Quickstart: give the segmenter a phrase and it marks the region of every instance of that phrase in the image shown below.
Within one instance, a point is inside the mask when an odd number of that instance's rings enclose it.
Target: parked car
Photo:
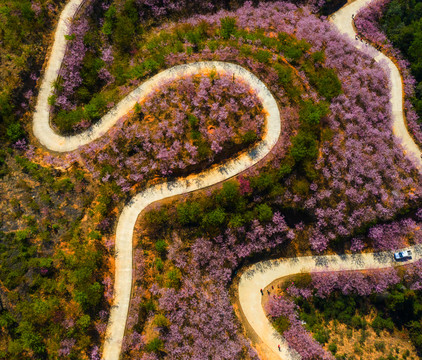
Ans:
[[[403,251],[394,253],[394,259],[397,261],[404,261],[412,259],[412,257],[411,250],[405,250]]]

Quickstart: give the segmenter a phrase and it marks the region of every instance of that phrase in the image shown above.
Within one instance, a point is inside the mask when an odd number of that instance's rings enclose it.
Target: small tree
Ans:
[[[260,204],[256,207],[258,219],[262,222],[267,222],[271,220],[273,216],[273,213],[271,207],[266,204]]]
[[[226,214],[223,209],[219,207],[206,215],[204,219],[205,224],[210,227],[218,227],[222,226],[225,222],[226,218]]]
[[[232,17],[226,17],[222,19],[221,20],[221,28],[220,33],[222,38],[226,40],[230,38],[232,36],[231,35],[235,34],[237,26],[236,25],[236,19]]]
[[[167,244],[165,240],[159,240],[155,243],[155,247],[157,251],[161,256],[165,254],[167,250],[168,245]]]
[[[196,202],[188,202],[180,204],[177,208],[177,212],[178,218],[179,223],[184,226],[191,225],[195,225],[199,223],[201,219],[202,215],[202,210],[200,204]]]

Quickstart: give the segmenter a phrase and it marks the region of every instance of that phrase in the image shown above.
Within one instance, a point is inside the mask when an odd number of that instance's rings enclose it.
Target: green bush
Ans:
[[[154,324],[158,327],[162,328],[166,328],[168,327],[170,323],[168,319],[162,314],[157,314],[154,319]]]
[[[18,326],[17,331],[20,335],[20,342],[23,348],[27,350],[32,350],[36,354],[40,355],[45,353],[45,346],[42,337],[38,334],[30,323],[26,321],[22,321]]]
[[[102,113],[102,109],[104,109],[107,103],[107,102],[104,97],[103,94],[95,94],[90,101],[85,107],[84,112],[84,116],[88,119],[92,120],[93,121],[99,120],[103,114]]]
[[[164,264],[161,258],[157,258],[155,261],[155,265],[156,269],[160,272],[164,269]]]
[[[220,24],[221,22],[221,27],[220,34],[223,39],[228,40],[231,36],[235,34],[237,28],[236,23],[236,19],[232,17],[226,17],[221,19]]]
[[[288,318],[284,316],[279,316],[273,321],[273,325],[277,332],[282,335],[290,326],[290,322]]]
[[[255,131],[249,130],[242,136],[242,142],[245,144],[250,144],[254,143],[257,139],[257,135]]]
[[[385,319],[383,318],[378,314],[374,320],[373,320],[371,325],[374,330],[375,330],[378,335],[379,333],[379,332],[385,329],[389,331],[393,331],[395,326],[394,327],[394,323],[391,318]]]
[[[293,138],[292,143],[291,154],[296,162],[300,162],[306,159],[315,159],[318,153],[318,144],[316,140],[312,134],[304,132],[300,130],[298,134]]]
[[[334,355],[336,354],[337,350],[337,344],[334,343],[330,343],[328,347],[328,350]]]
[[[87,315],[84,315],[80,318],[78,319],[77,324],[82,330],[86,330],[89,326],[91,321],[90,316],[86,314]]]
[[[130,51],[133,45],[133,36],[136,32],[136,28],[134,24],[129,17],[125,16],[119,16],[115,23],[115,27],[112,34],[114,42],[117,46],[120,52],[125,52]]]
[[[56,117],[55,122],[61,132],[66,134],[72,132],[75,125],[81,122],[84,116],[84,112],[81,108],[77,108],[77,109],[70,111],[61,110],[57,113]]]
[[[145,315],[156,310],[156,306],[152,299],[148,299],[147,301],[141,303],[141,304],[140,308],[143,313],[145,313]]]
[[[220,192],[216,196],[216,202],[220,205],[227,209],[234,209],[238,203],[243,199],[239,191],[239,186],[238,182],[234,181],[229,181],[224,183],[222,188]]]
[[[272,220],[273,214],[271,207],[266,204],[260,204],[256,206],[257,216],[261,223],[262,222],[268,222]]]
[[[278,76],[278,79],[279,83],[283,86],[291,86],[291,84],[293,80],[293,72],[291,68],[284,64],[275,64],[274,67],[277,72]]]
[[[285,176],[290,174],[292,171],[293,170],[291,166],[287,164],[282,164],[279,169],[278,175],[280,178],[284,178]]]
[[[159,338],[157,337],[153,339],[145,345],[145,350],[148,352],[158,352],[162,350],[164,345],[163,341]]]
[[[252,178],[250,183],[254,190],[256,190],[260,192],[264,192],[270,190],[272,187],[274,183],[273,177],[270,174],[266,173],[262,173],[257,177]]]
[[[230,219],[228,226],[232,228],[238,228],[244,225],[246,221],[246,219],[240,214],[233,214]]]
[[[195,116],[191,114],[188,114],[188,120],[189,124],[192,129],[197,130],[199,125],[199,119]]]
[[[167,224],[169,220],[168,217],[168,213],[166,209],[161,209],[157,210],[152,210],[148,211],[145,215],[145,219],[149,227],[153,229],[161,228],[162,226]]]
[[[70,178],[64,178],[55,182],[54,186],[53,187],[55,191],[62,193],[69,193],[74,189],[74,185],[71,180]]]
[[[206,226],[213,228],[217,228],[222,226],[225,223],[226,219],[226,214],[224,210],[220,207],[218,207],[218,208],[205,215],[204,219],[203,220]]]
[[[257,61],[262,63],[267,64],[269,63],[271,58],[272,58],[272,54],[270,51],[264,50],[258,50],[258,51],[254,53],[254,57],[255,57]]]
[[[165,240],[158,240],[155,244],[155,248],[158,253],[162,256],[163,255],[167,252],[167,249],[168,245]]]
[[[200,204],[196,202],[185,202],[187,203],[182,203],[178,205],[177,210],[177,214],[179,223],[184,226],[191,225],[196,225],[200,223],[202,216],[202,210]]]
[[[307,101],[302,102],[300,110],[300,121],[308,125],[319,125],[321,118],[327,115],[329,111],[329,104],[325,102],[319,102],[315,104],[313,101],[305,100]]]
[[[166,275],[167,280],[166,285],[169,288],[179,289],[180,288],[182,275],[179,269],[178,268],[174,268],[170,270],[169,270]]]
[[[324,63],[325,59],[325,53],[322,51],[317,51],[313,53],[312,52],[311,58],[312,56],[312,60],[316,63]]]
[[[337,76],[337,75],[333,69],[319,68],[317,73],[314,75],[310,74],[310,81],[317,89],[320,95],[324,97],[330,102],[333,98],[341,94],[342,88],[341,83]]]
[[[18,122],[10,124],[7,128],[6,133],[8,137],[8,138],[11,142],[15,142],[21,138],[25,135],[24,131],[20,123]]]
[[[314,335],[315,340],[322,344],[324,344],[328,343],[330,334],[328,330],[324,330],[320,329]]]
[[[351,326],[356,329],[364,328],[364,327],[366,324],[365,320],[359,316],[358,315],[354,315],[351,319]]]
[[[308,181],[304,178],[299,178],[301,179],[295,179],[292,185],[292,190],[293,188],[294,193],[304,196],[308,195],[309,191],[309,187],[310,185]]]

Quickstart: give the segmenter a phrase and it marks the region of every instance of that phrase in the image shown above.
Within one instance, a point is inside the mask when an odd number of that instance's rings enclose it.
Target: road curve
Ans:
[[[114,292],[114,305],[111,311],[103,353],[103,359],[110,360],[118,360],[125,328],[131,292],[132,280],[132,242],[134,227],[138,216],[143,209],[152,203],[169,197],[195,191],[224,181],[251,167],[264,158],[271,150],[277,142],[281,131],[281,122],[279,110],[275,99],[262,82],[251,73],[245,69],[233,64],[225,63],[207,62],[205,63],[195,63],[176,68],[178,73],[181,67],[187,71],[201,69],[224,71],[240,78],[247,83],[255,91],[267,114],[266,121],[266,131],[262,141],[253,148],[234,159],[229,160],[225,163],[217,165],[208,170],[198,174],[168,182],[151,187],[136,195],[123,210],[118,221],[116,233],[116,266]]]
[[[279,359],[290,360],[298,358],[298,354],[288,348],[286,341],[281,337],[273,327],[268,319],[262,306],[262,296],[260,290],[279,278],[304,272],[361,270],[387,268],[396,265],[391,252],[384,252],[382,253],[370,253],[345,255],[310,256],[269,261],[265,261],[255,264],[247,269],[241,276],[239,282],[239,301],[244,317],[265,345],[265,352],[269,359]],[[413,262],[422,258],[422,245],[411,247],[413,251],[413,260],[405,263],[407,264]],[[277,350],[280,343],[281,351]]]
[[[288,360],[300,358],[297,353],[289,349],[287,343],[275,330],[267,318],[261,303],[261,295],[260,290],[279,278],[303,272],[318,271],[332,271],[378,269],[397,265],[393,260],[391,253],[321,256],[303,257],[260,262],[247,269],[240,277],[238,298],[244,319],[250,325],[261,340],[263,344],[265,355],[268,359],[281,359]],[[378,62],[383,61],[388,66],[391,84],[390,93],[390,101],[392,105],[393,133],[398,138],[405,153],[413,162],[420,172],[422,172],[422,163],[420,150],[407,130],[403,108],[403,88],[400,73],[392,60],[374,48],[355,39],[355,32],[352,20],[352,15],[357,14],[359,10],[368,4],[371,0],[356,0],[337,11],[330,19],[340,32],[350,39],[357,49],[361,49],[369,47],[374,59]],[[413,261],[421,259],[422,245],[413,247],[414,255]],[[282,345],[279,352],[278,344]]]
[[[60,135],[54,132],[50,125],[48,97],[52,94],[52,85],[57,78],[59,70],[65,54],[66,42],[64,36],[71,20],[84,0],[71,0],[64,9],[60,17],[51,54],[41,84],[33,120],[33,133],[43,146],[52,151],[63,152],[71,151],[100,137],[108,131],[119,119],[133,108],[136,102],[141,100],[155,89],[161,82],[193,74],[214,71],[238,78],[245,82],[253,89],[260,100],[266,113],[266,126],[263,139],[251,149],[235,158],[201,173],[150,187],[135,196],[123,209],[117,224],[115,246],[116,251],[114,297],[107,329],[103,353],[103,360],[115,360],[119,358],[125,329],[132,287],[132,242],[134,227],[138,216],[146,206],[154,202],[169,197],[201,189],[226,180],[236,175],[254,165],[268,154],[277,142],[281,131],[281,122],[279,110],[276,101],[265,85],[253,74],[239,65],[221,62],[201,62],[177,66],[161,72],[145,82],[123,99],[119,104],[103,117],[99,123],[79,135],[66,137]]]
[[[341,33],[348,37],[355,47],[361,50],[369,48],[375,61],[382,62],[387,65],[390,73],[390,102],[392,105],[393,134],[398,138],[403,148],[405,153],[413,162],[420,172],[422,172],[422,166],[421,153],[419,148],[407,130],[405,115],[403,109],[403,102],[404,96],[402,80],[399,70],[392,60],[381,52],[369,45],[355,39],[356,33],[353,24],[352,15],[356,15],[359,11],[371,2],[370,0],[357,0],[342,8],[331,16],[331,21]]]
[[[48,98],[52,93],[52,85],[56,79],[65,54],[66,44],[65,36],[71,20],[84,0],[71,0],[65,7],[61,15],[55,34],[55,38],[50,57],[42,81],[34,114],[33,131],[41,144],[52,151],[63,152],[71,151],[100,137],[122,116],[132,109],[135,103],[152,91],[162,81],[204,71],[222,71],[243,79],[256,91],[267,113],[267,130],[263,140],[249,152],[200,174],[151,187],[135,196],[123,210],[119,219],[116,232],[116,256],[115,297],[107,330],[107,339],[104,345],[103,359],[111,360],[119,358],[125,327],[130,298],[132,282],[132,242],[134,226],[140,212],[151,203],[168,197],[197,190],[225,180],[252,166],[268,154],[277,141],[281,130],[280,115],[275,100],[263,83],[252,74],[240,66],[219,62],[206,62],[179,66],[162,72],[145,82],[126,97],[98,123],[86,132],[75,136],[65,137],[56,134],[50,126]],[[242,310],[249,323],[265,343],[274,358],[292,359],[298,356],[289,351],[286,344],[275,333],[262,308],[260,289],[278,278],[303,271],[328,270],[338,271],[388,267],[393,265],[390,253],[340,256],[324,256],[308,257],[262,262],[253,266],[242,275],[239,285],[239,299]],[[378,61],[385,59],[391,72],[393,116],[393,130],[408,155],[414,158],[421,169],[420,151],[407,131],[403,115],[401,78],[398,70],[392,61],[374,49],[374,58]],[[343,32],[353,40],[354,30],[351,21],[351,15],[367,4],[370,0],[358,0],[338,11],[332,18],[333,23]],[[420,258],[420,248],[415,248],[415,260]],[[282,352],[276,351],[278,343],[282,345]],[[356,47],[361,47],[361,42],[355,42]]]

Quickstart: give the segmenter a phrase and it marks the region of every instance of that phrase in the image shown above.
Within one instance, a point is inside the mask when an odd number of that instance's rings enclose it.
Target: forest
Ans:
[[[421,177],[416,164],[406,157],[392,133],[389,78],[369,54],[360,52],[325,19],[346,3],[342,0],[320,1],[210,1],[94,0],[84,2],[69,27],[63,63],[48,101],[51,127],[65,138],[85,134],[142,84],[163,71],[195,62],[219,61],[237,64],[261,80],[279,105],[282,136],[264,161],[221,184],[154,204],[139,215],[134,232],[133,286],[121,358],[151,360],[168,358],[221,359],[257,359],[259,355],[253,348],[234,310],[236,276],[247,266],[261,260],[327,254],[356,254],[367,251],[389,251],[422,243]],[[49,152],[31,132],[35,105],[64,0],[0,0],[0,130],[0,234],[0,359],[100,359],[113,298],[116,229],[119,217],[135,196],[157,184],[172,184],[182,177],[195,176],[252,150],[266,138],[267,115],[257,94],[243,79],[212,71],[164,81],[101,137],[68,153]],[[284,299],[275,301],[267,314],[293,347],[306,359],[357,356],[373,340],[357,344],[355,354],[348,356],[339,342],[329,340],[335,318],[340,332],[389,336],[399,330],[407,335],[413,347],[398,346],[399,352],[377,338],[375,348],[382,358],[411,358],[422,349],[421,326],[420,261],[413,267],[370,275],[336,276],[331,274],[303,276],[304,287],[280,288]],[[422,2],[394,0],[377,2],[356,16],[356,26],[371,43],[380,44],[389,55],[404,56],[397,61],[405,83],[407,120],[416,140],[422,139],[419,117],[422,112],[421,28]],[[373,318],[365,318],[364,310],[373,309]],[[286,308],[296,317],[285,317]],[[413,312],[403,319],[404,310]]]
[[[387,6],[380,20],[381,27],[384,31],[386,35],[396,48],[400,50],[404,56],[410,63],[411,71],[416,80],[414,105],[420,118],[422,117],[422,60],[420,54],[422,54],[422,1],[418,0],[411,0],[407,1],[401,0],[393,0]]]

